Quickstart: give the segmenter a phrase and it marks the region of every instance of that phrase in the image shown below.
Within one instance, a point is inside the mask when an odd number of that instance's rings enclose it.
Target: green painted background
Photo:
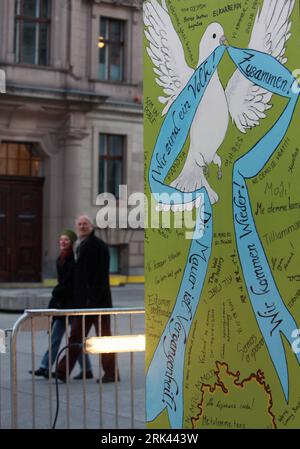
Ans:
[[[251,148],[273,125],[286,104],[286,100],[273,96],[271,101],[273,107],[258,127],[249,131],[244,136],[230,121],[226,139],[218,151],[223,163],[223,176],[221,180],[217,180],[217,166],[210,164],[208,181],[219,196],[219,202],[213,206],[213,218],[214,234],[212,254],[201,300],[190,334],[186,349],[184,401],[185,405],[184,428],[300,428],[300,369],[289,345],[285,345],[289,369],[290,391],[290,402],[286,404],[278,379],[260,333],[247,293],[237,255],[232,215],[232,163]],[[283,299],[300,327],[300,272],[299,229],[273,242],[268,242],[265,235],[279,232],[300,220],[300,105],[298,104],[293,121],[283,143],[257,178],[248,182],[250,196],[255,215],[256,224],[274,276]],[[184,238],[185,229],[145,229],[146,317],[147,348],[145,361],[148,365],[174,304],[180,283],[190,242]],[[202,2],[195,0],[166,0],[173,23],[178,32],[184,47],[187,62],[194,68],[198,57],[199,42],[208,24],[216,21],[221,23],[230,44],[242,48],[247,48],[256,12],[262,1],[250,0],[235,2],[212,0]],[[161,114],[163,107],[158,101],[158,96],[162,95],[161,89],[155,82],[152,62],[145,50],[144,62],[145,152],[145,173],[147,171],[156,139],[163,121]],[[292,16],[292,36],[287,44],[287,67],[292,71],[299,66],[300,13],[297,1]],[[219,75],[224,88],[236,68],[226,54],[219,68]],[[168,415],[164,413],[148,426],[155,428],[169,428]],[[240,3],[242,8],[213,17],[213,10]],[[180,168],[168,178],[169,183],[179,175]],[[150,202],[149,189],[146,177],[146,193]],[[184,151],[181,156],[181,168],[185,157]],[[290,210],[289,203],[295,203],[295,207]],[[282,206],[281,210],[269,209]],[[209,17],[195,18],[195,15]],[[195,13],[193,7],[199,8]]]

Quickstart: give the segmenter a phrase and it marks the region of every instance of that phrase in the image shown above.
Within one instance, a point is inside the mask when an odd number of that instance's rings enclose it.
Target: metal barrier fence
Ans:
[[[0,358],[0,428],[52,428],[55,421],[57,428],[144,428],[144,352],[116,354],[115,373],[115,381],[120,373],[120,381],[103,384],[101,380],[103,372],[100,354],[91,356],[93,372],[98,368],[100,381],[96,384],[95,377],[89,381],[85,376],[86,360],[83,356],[83,380],[73,380],[68,369],[69,348],[65,351],[67,361],[66,382],[57,385],[51,375],[51,346],[52,324],[54,317],[65,317],[65,336],[61,346],[68,346],[72,317],[82,317],[82,344],[84,344],[85,336],[86,316],[98,316],[99,335],[101,335],[101,317],[106,314],[111,316],[112,335],[144,334],[144,308],[115,308],[110,309],[58,310],[54,309],[26,310],[14,325],[10,333],[8,353],[5,360],[10,359],[10,367],[7,363],[2,366]],[[41,356],[48,348],[49,374],[47,378],[35,378],[34,371],[39,367]],[[55,418],[59,399],[59,406],[57,423]],[[8,424],[8,414],[11,418]],[[29,376],[28,370],[33,371]],[[7,400],[10,392],[10,401]],[[1,380],[6,378],[6,383]]]
[[[5,330],[1,330],[1,335],[0,366],[0,429],[5,427],[6,423],[10,422],[11,418],[10,411],[10,379],[9,358],[7,352],[7,345],[6,343],[10,337],[11,333],[11,329],[7,329]]]

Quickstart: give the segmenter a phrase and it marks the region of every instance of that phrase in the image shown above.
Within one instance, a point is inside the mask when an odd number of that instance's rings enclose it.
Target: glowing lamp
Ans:
[[[100,49],[104,48],[105,44],[104,40],[103,42],[104,38],[101,36],[99,36],[98,41],[98,48],[100,48]]]
[[[124,335],[122,336],[93,337],[85,339],[84,352],[92,354],[111,353],[140,352],[145,351],[145,335]]]

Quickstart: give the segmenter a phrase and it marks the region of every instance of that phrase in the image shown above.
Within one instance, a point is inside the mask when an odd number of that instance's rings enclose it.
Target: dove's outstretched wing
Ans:
[[[173,102],[192,75],[193,71],[186,63],[183,47],[176,31],[172,23],[165,0],[162,0],[161,5],[155,0],[147,0],[143,4],[144,13],[145,35],[148,41],[147,51],[155,67],[154,71],[156,75],[156,83],[161,86],[165,95],[158,98],[161,103],[166,105],[163,110],[162,115],[166,113]]]
[[[264,0],[262,9],[258,10],[249,44],[249,48],[263,52],[271,55],[284,64],[288,61],[285,56],[286,44],[291,35],[290,32],[291,24],[290,17],[294,7],[295,0]],[[260,120],[266,117],[265,112],[272,107],[269,103],[272,96],[271,93],[247,80],[237,69],[229,81],[225,92],[230,112],[233,121],[241,132],[245,133],[247,129],[251,128],[258,125]]]

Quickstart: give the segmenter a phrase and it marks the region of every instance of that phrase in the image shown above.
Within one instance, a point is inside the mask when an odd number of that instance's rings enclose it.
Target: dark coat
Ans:
[[[73,284],[74,280],[74,273],[75,263],[73,251],[70,254],[69,253],[61,264],[59,257],[56,262],[57,276],[58,283],[55,287],[52,292],[52,297],[49,303],[48,308],[57,308],[62,309],[73,308],[74,304],[73,295],[74,288]]]
[[[77,308],[108,308],[112,307],[112,301],[109,280],[109,263],[110,259],[108,246],[102,240],[95,236],[94,231],[79,245],[78,250],[77,261],[75,262],[74,279],[74,301]]]

